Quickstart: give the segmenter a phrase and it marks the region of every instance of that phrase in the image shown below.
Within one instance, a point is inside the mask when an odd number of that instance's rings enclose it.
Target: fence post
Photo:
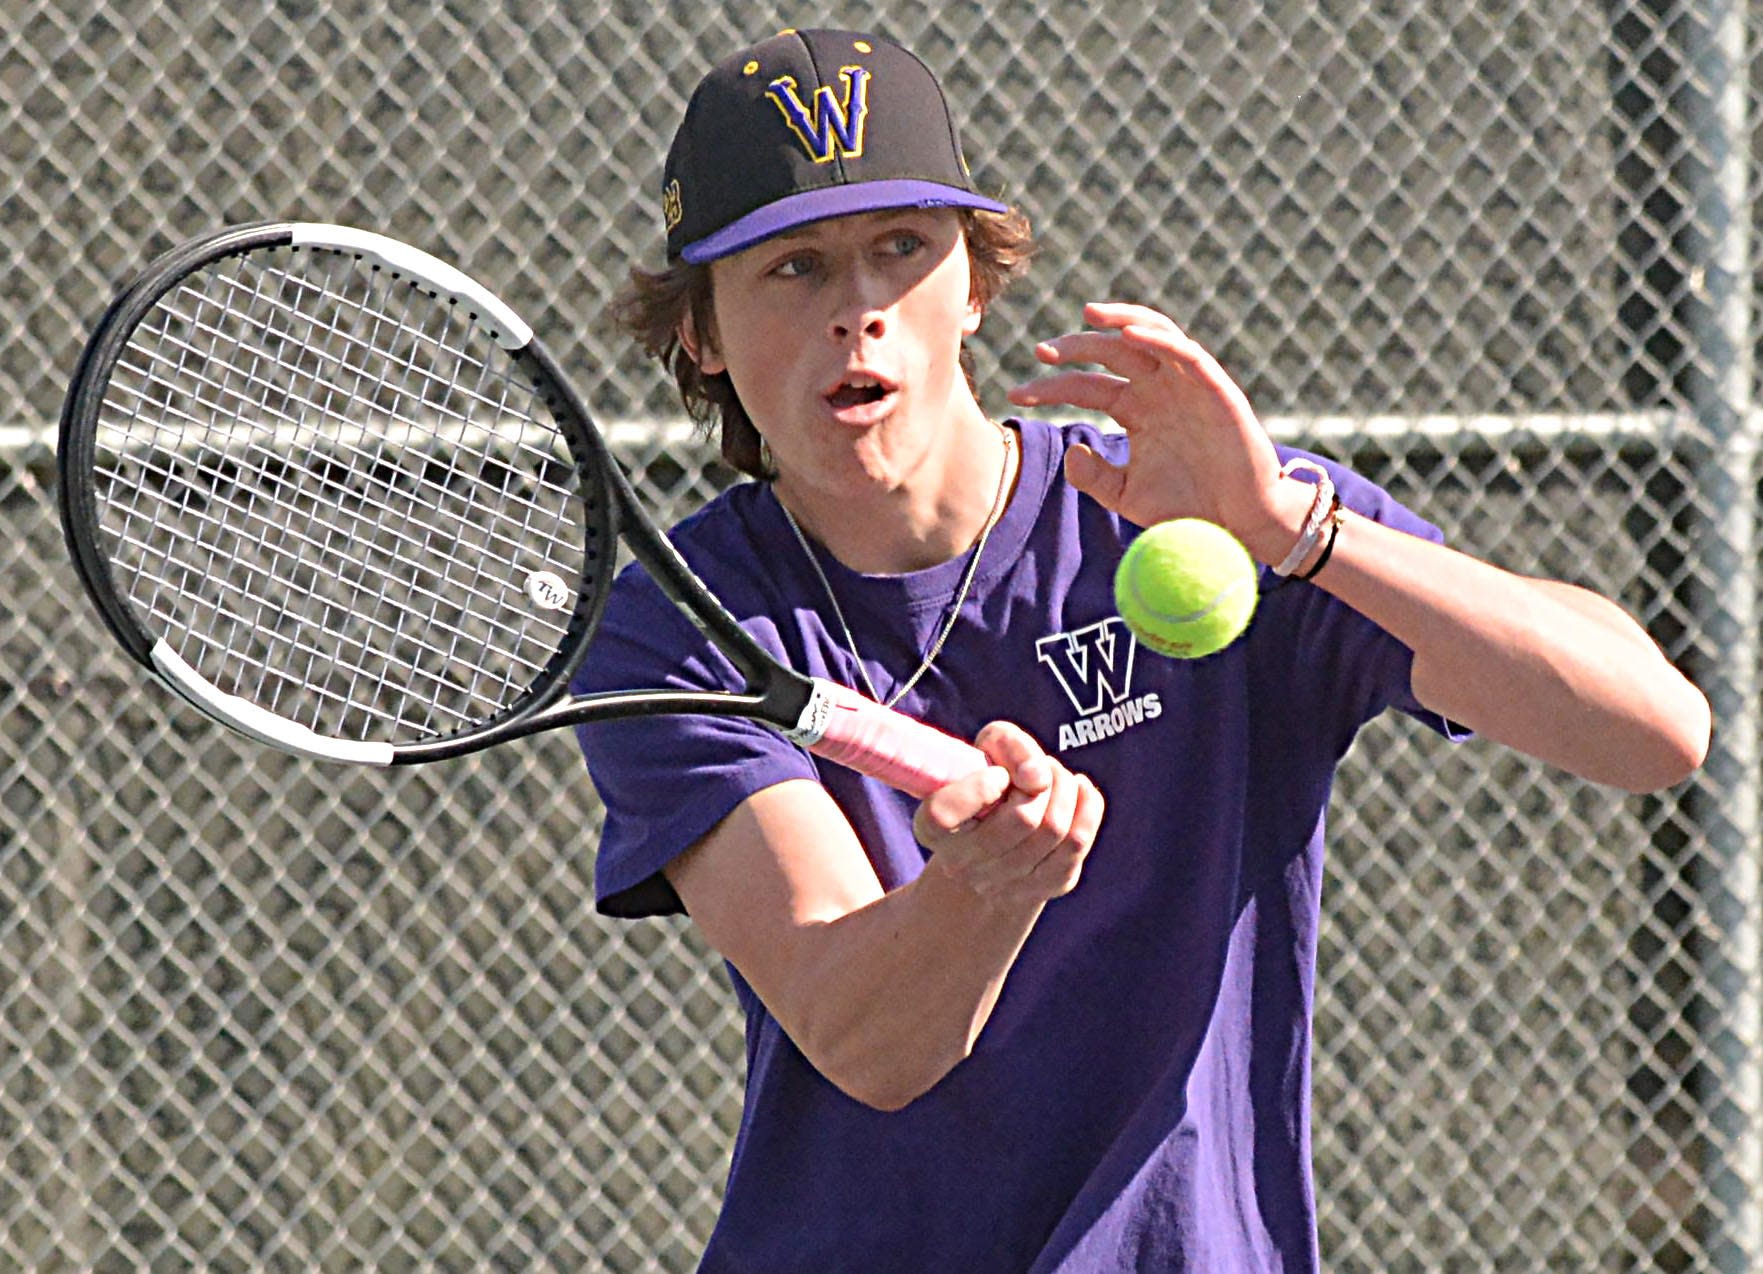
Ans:
[[[1701,544],[1708,584],[1704,633],[1709,655],[1702,682],[1713,706],[1717,726],[1705,773],[1709,799],[1701,813],[1707,852],[1698,856],[1704,878],[1698,883],[1711,931],[1703,953],[1702,972],[1711,993],[1698,998],[1697,1036],[1711,1064],[1700,1102],[1716,1135],[1706,1172],[1717,1230],[1706,1237],[1714,1268],[1735,1273],[1763,1269],[1763,1015],[1760,1009],[1759,823],[1757,536],[1758,415],[1753,406],[1753,345],[1747,6],[1737,0],[1709,0],[1698,16],[1684,15],[1698,45],[1689,60],[1695,74],[1696,150],[1707,162],[1693,188],[1691,215],[1706,236],[1704,253],[1691,277],[1689,302],[1697,318],[1692,345],[1707,376],[1695,378],[1694,406],[1711,445],[1699,478],[1708,521]]]

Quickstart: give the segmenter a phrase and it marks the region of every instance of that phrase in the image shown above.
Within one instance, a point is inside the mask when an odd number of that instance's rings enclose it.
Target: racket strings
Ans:
[[[338,535],[352,539],[361,533],[361,526],[338,522],[332,522],[328,541],[311,541],[301,549],[310,558],[314,546],[323,554],[331,550]],[[383,509],[390,507],[390,496],[396,487],[389,488],[385,493],[372,491],[371,486],[360,493]],[[371,620],[373,615],[358,596],[348,600],[349,608],[356,614]],[[312,484],[302,479],[307,475],[298,475],[294,488],[297,494],[304,496],[312,493]],[[324,561],[320,558],[318,568],[327,573],[341,568],[345,563]],[[379,593],[383,595],[386,582],[393,577],[381,569]],[[359,686],[351,686],[347,694],[354,699],[363,699]],[[332,626],[328,617],[320,617],[320,625],[327,628]],[[309,665],[304,671],[306,680],[314,680]],[[284,710],[284,706],[271,697],[271,706]],[[424,535],[432,534],[434,528],[430,527],[417,532]],[[319,652],[308,647],[308,661]],[[324,473],[320,478],[331,479],[335,477],[335,473]],[[444,652],[452,656],[453,648],[449,645]],[[346,514],[350,506],[346,504],[341,507]],[[293,533],[291,527],[283,526],[284,530]]]
[[[532,579],[556,577],[574,590],[584,570],[585,495],[551,417],[512,359],[444,301],[340,252],[277,250],[228,259],[175,287],[138,326],[117,364],[99,423],[97,478],[100,512],[120,589],[153,618],[179,653],[219,687],[327,735],[403,742],[454,732],[505,711],[524,697],[562,644],[573,613],[536,605]]]

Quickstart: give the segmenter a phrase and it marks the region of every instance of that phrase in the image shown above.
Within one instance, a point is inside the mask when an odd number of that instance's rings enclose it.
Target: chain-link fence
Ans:
[[[1548,0],[1447,7],[1411,0],[1137,4],[833,2],[815,20],[884,29],[944,72],[980,183],[1024,205],[1044,246],[1035,275],[990,316],[978,353],[989,404],[1029,370],[1032,339],[1065,330],[1086,298],[1138,298],[1164,306],[1224,358],[1279,433],[1353,462],[1483,556],[1591,584],[1624,602],[1717,701],[1717,750],[1698,781],[1645,800],[1591,788],[1480,743],[1453,749],[1396,722],[1368,730],[1348,761],[1335,803],[1318,1026],[1316,1153],[1326,1263],[1337,1270],[1733,1270],[1763,1268],[1758,898],[1756,253],[1750,251],[1762,25],[1730,0]],[[186,0],[179,5],[13,0],[0,30],[0,358],[4,608],[0,632],[0,1267],[36,1270],[689,1269],[714,1213],[740,1092],[741,1040],[719,969],[682,925],[605,926],[588,904],[597,807],[567,736],[417,771],[365,775],[283,757],[217,732],[149,686],[110,647],[68,571],[53,512],[53,422],[79,341],[113,283],[149,253],[226,221],[297,215],[385,229],[463,263],[534,317],[589,387],[647,498],[668,515],[693,507],[728,477],[682,427],[662,379],[607,334],[597,310],[629,260],[654,260],[659,159],[684,95],[711,58],[782,23],[760,6],[541,0]]]

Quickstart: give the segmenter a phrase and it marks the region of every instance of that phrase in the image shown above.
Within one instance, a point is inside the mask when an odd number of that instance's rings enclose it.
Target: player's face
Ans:
[[[950,209],[913,209],[856,215],[817,222],[712,264],[716,337],[701,350],[701,366],[709,373],[727,370],[754,425],[769,444],[783,484],[841,491],[856,483],[904,484],[926,470],[951,431],[952,413],[977,411],[959,364],[961,341],[979,327],[981,312],[972,300],[969,263],[958,214]]]

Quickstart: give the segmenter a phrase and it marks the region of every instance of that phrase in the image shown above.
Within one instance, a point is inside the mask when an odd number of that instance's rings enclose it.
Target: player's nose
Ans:
[[[885,335],[891,323],[890,309],[896,298],[892,283],[878,271],[865,269],[860,266],[846,273],[829,321],[829,334],[834,341],[842,343],[859,334],[871,340]]]
[[[858,333],[873,340],[885,334],[889,324],[887,314],[879,309],[862,309],[843,312],[832,319],[829,333],[833,340],[841,343],[849,340]]]

